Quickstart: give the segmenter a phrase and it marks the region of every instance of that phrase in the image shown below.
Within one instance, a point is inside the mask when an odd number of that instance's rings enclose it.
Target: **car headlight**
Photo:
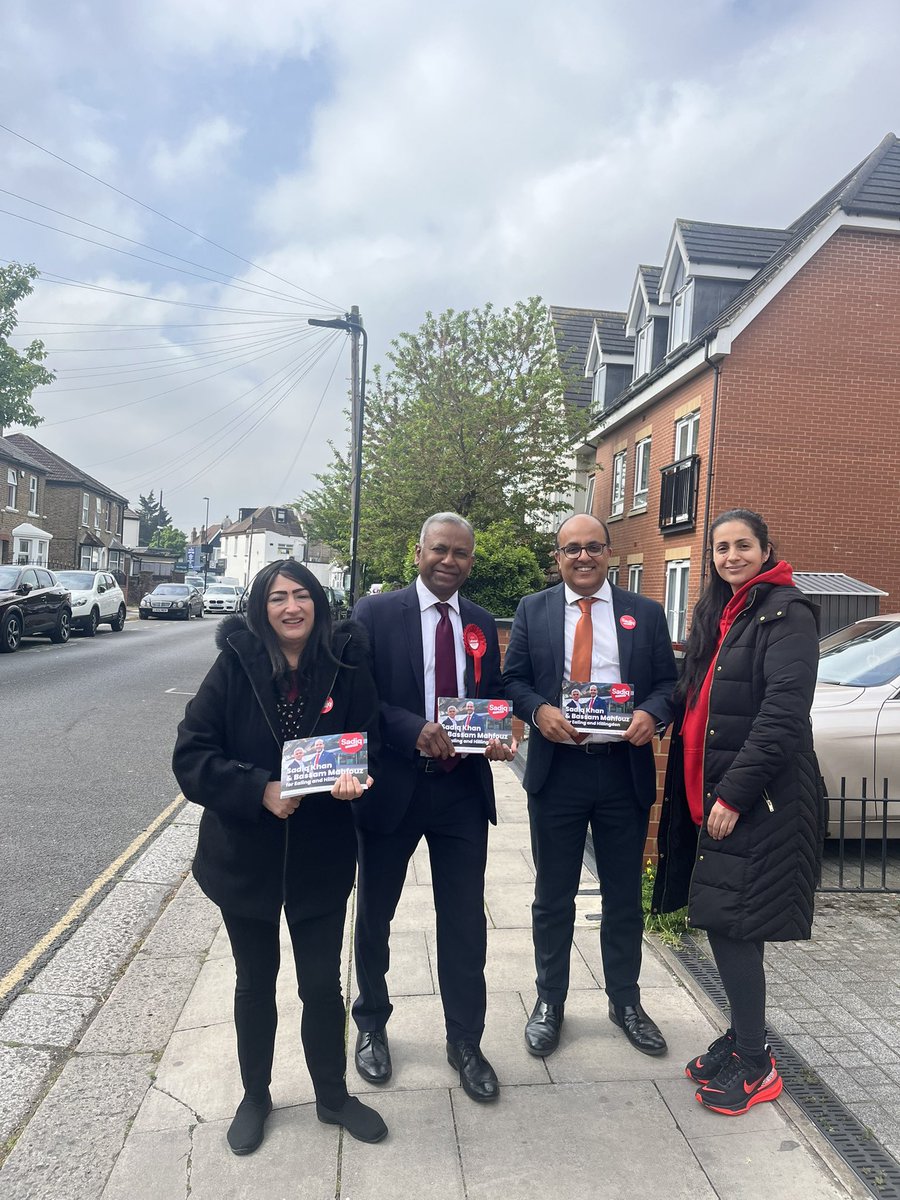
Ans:
[[[150,602],[149,597],[144,596],[140,602],[139,607],[150,607]]]
[[[73,599],[71,603],[73,608],[76,607],[83,606],[87,604],[87,598],[80,598],[78,599]]]
[[[185,606],[185,601],[175,601],[172,606],[176,608],[181,608]]]

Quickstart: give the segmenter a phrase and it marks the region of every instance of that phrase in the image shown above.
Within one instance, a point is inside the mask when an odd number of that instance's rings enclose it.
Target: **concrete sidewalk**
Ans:
[[[390,1137],[378,1146],[363,1145],[318,1122],[298,1038],[298,1006],[287,939],[279,991],[280,1021],[273,1086],[274,1111],[260,1151],[238,1159],[226,1148],[225,1131],[241,1095],[231,1018],[232,961],[218,914],[188,877],[86,1031],[0,1170],[0,1194],[7,1200],[277,1200],[407,1200],[530,1200],[595,1198],[733,1200],[775,1193],[784,1200],[820,1200],[867,1196],[791,1101],[758,1106],[743,1118],[731,1119],[704,1112],[696,1102],[682,1065],[707,1045],[723,1023],[704,998],[676,978],[648,942],[642,979],[643,1002],[667,1035],[671,1052],[663,1060],[641,1056],[607,1018],[599,963],[596,883],[584,872],[563,1041],[547,1061],[528,1057],[521,1032],[534,998],[530,918],[533,878],[524,794],[510,769],[495,765],[500,823],[491,833],[487,880],[489,1008],[483,1047],[504,1086],[497,1105],[480,1106],[466,1098],[444,1056],[443,1020],[436,985],[432,899],[426,849],[415,855],[393,932],[391,986],[395,1007],[390,1029],[395,1076],[386,1089],[368,1088],[349,1067],[350,1091],[368,1093],[390,1126]],[[345,949],[345,991],[353,993],[349,929]]]

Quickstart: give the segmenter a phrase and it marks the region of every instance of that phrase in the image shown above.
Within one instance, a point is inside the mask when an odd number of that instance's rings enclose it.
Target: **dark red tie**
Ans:
[[[449,605],[445,602],[438,602],[436,606],[440,615],[435,634],[435,659],[434,670],[435,692],[435,707],[434,720],[438,721],[438,698],[442,696],[447,697],[456,697],[458,690],[454,633],[449,614]],[[458,755],[449,759],[441,760],[440,764],[443,770],[450,771],[459,763]]]

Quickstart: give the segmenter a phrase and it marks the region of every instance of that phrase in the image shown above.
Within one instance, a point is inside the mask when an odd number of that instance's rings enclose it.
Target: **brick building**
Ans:
[[[34,458],[26,453],[10,439],[0,436],[0,484],[2,488],[0,508],[0,564],[26,562],[47,563],[49,538],[30,537],[30,531],[42,532],[47,473],[46,468]]]
[[[584,505],[610,522],[613,549],[610,577],[665,604],[674,641],[681,641],[703,577],[709,520],[720,510],[741,505],[764,513],[780,552],[799,571],[843,571],[889,592],[882,610],[900,608],[900,560],[892,551],[900,518],[900,140],[889,134],[865,160],[785,230],[676,220],[663,265],[639,267],[620,334],[633,341],[630,376],[622,388],[611,388],[603,357],[610,331],[594,338],[585,360],[585,375],[592,377],[591,432],[577,452],[594,458],[595,474]],[[620,360],[628,343],[622,339],[614,347]]]
[[[41,524],[54,537],[50,544],[49,567],[57,569],[103,569],[123,571],[126,565],[126,548],[123,542],[123,517],[128,504],[127,500],[26,434],[13,433],[5,439],[38,464],[45,473]]]

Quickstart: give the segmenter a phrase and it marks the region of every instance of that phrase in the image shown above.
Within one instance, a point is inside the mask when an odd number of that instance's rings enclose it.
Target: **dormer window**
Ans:
[[[673,297],[672,301],[669,336],[669,352],[676,349],[690,340],[693,304],[693,281],[691,280]]]
[[[277,508],[275,511],[276,522],[280,524],[285,524],[287,520],[287,511],[283,508]]]
[[[636,339],[634,379],[640,378],[651,370],[652,362],[653,325],[651,321],[638,331]]]
[[[602,413],[605,403],[606,375],[606,368],[601,365],[595,372],[592,378],[592,393],[591,410],[594,415]]]

